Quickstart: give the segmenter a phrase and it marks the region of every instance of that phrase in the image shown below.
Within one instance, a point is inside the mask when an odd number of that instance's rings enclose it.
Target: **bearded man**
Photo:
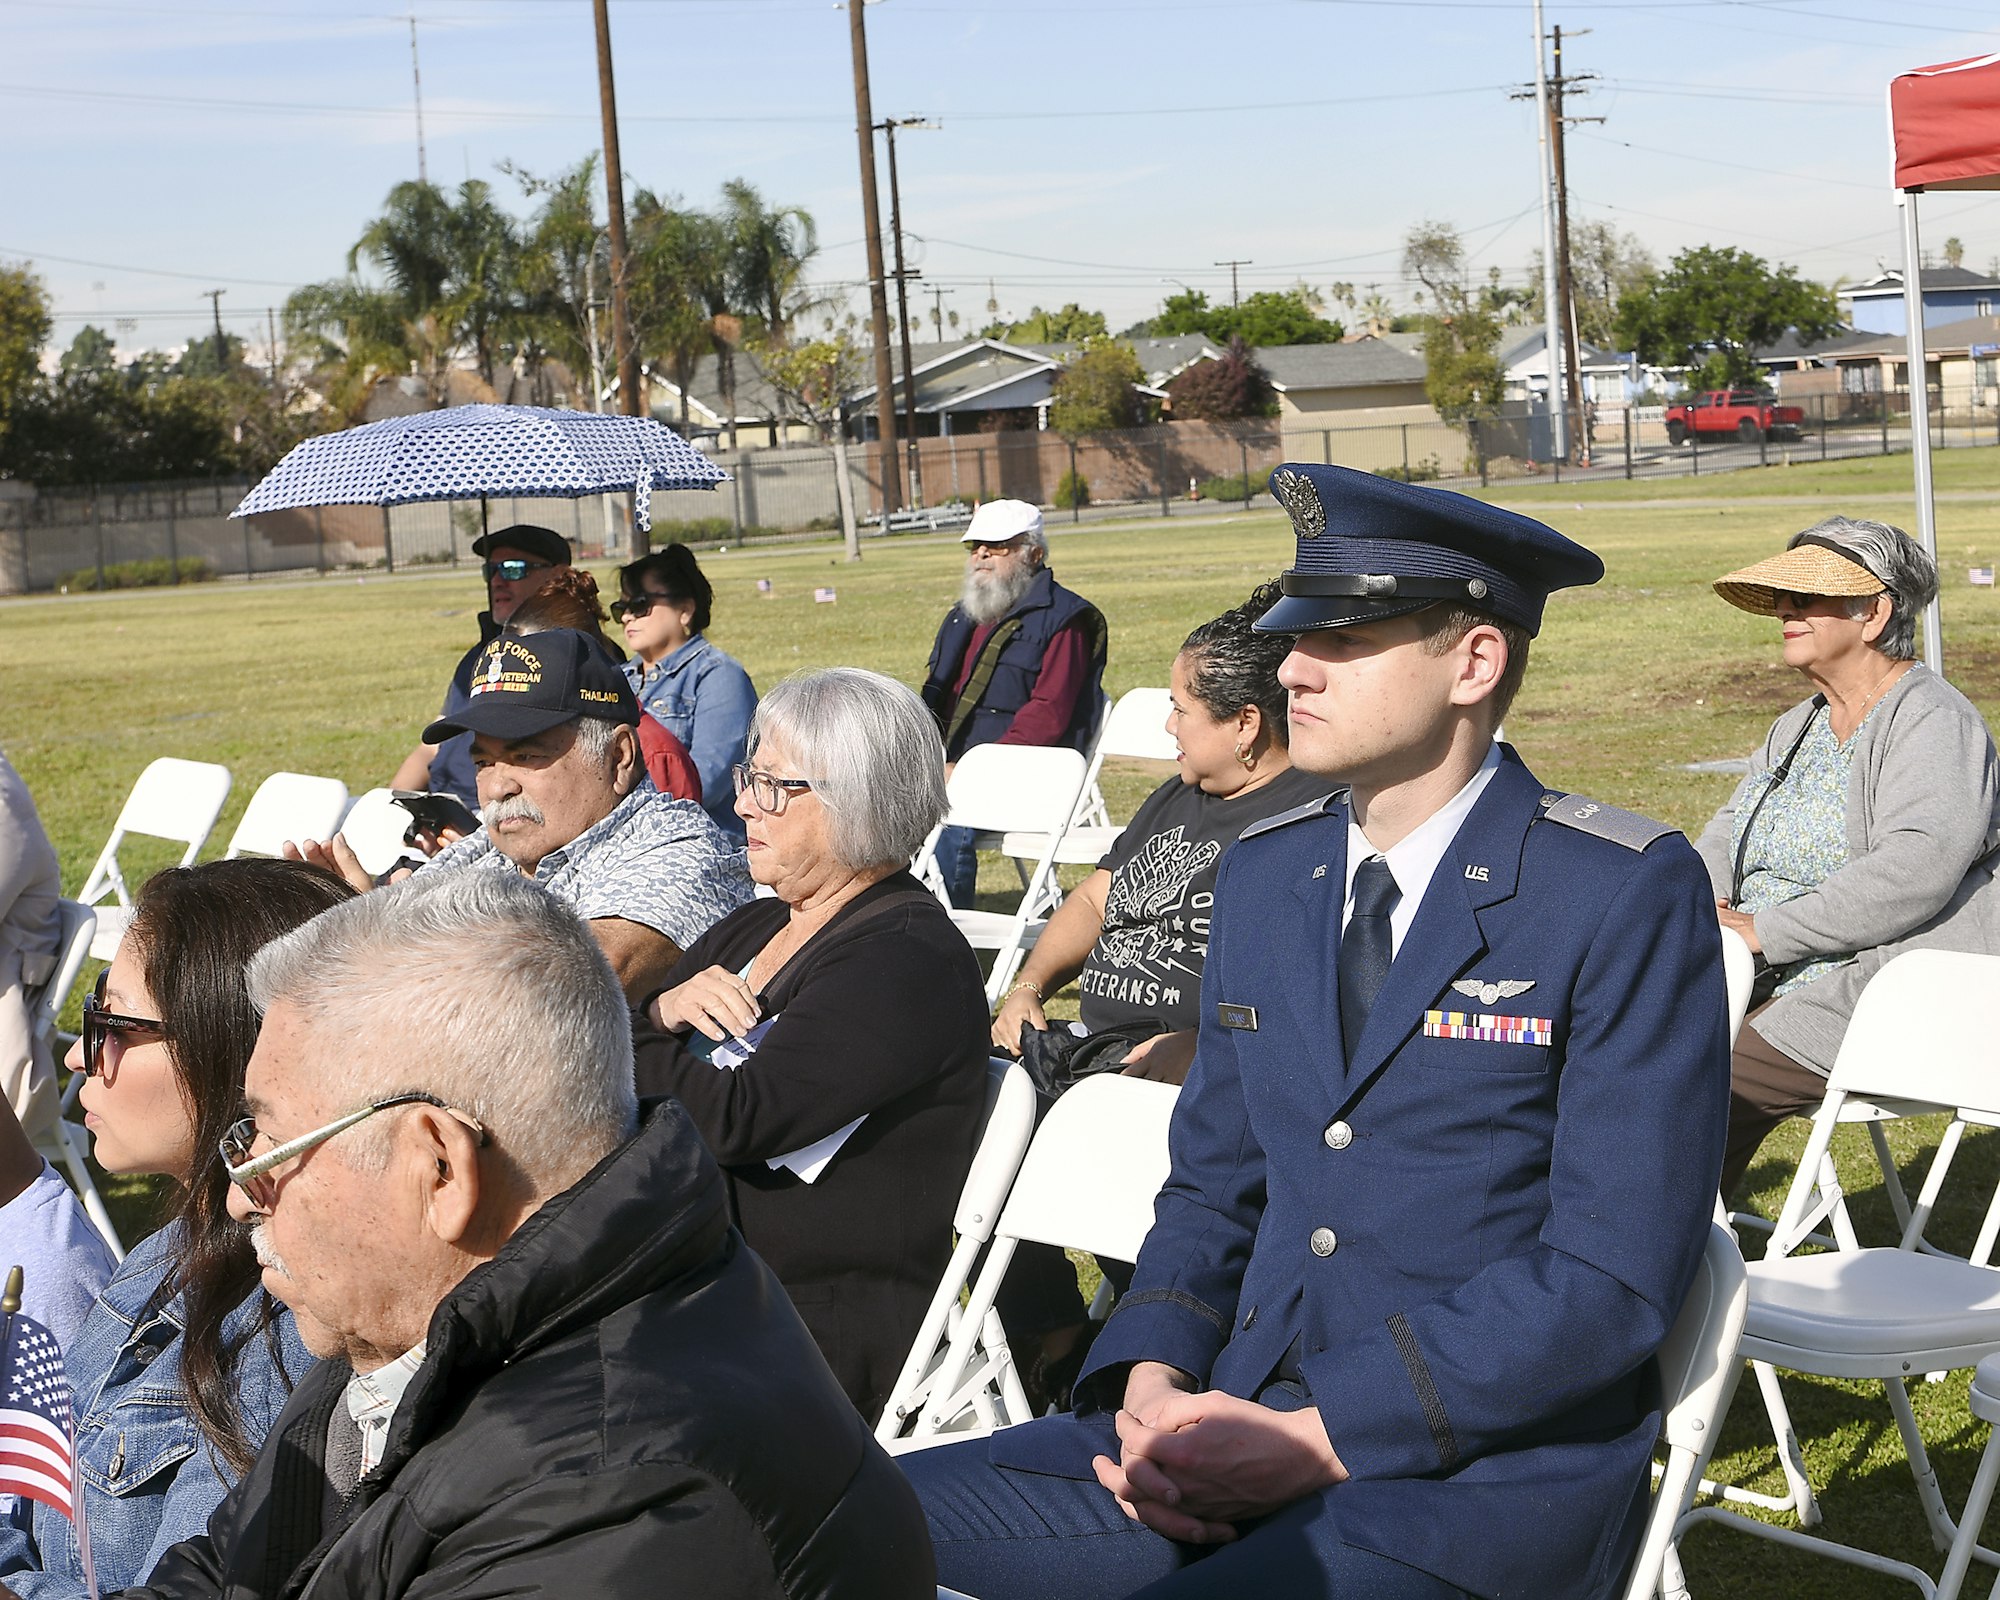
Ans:
[[[931,654],[921,696],[938,720],[949,765],[975,744],[1002,743],[1086,749],[1099,719],[1108,627],[1099,609],[1056,582],[1047,562],[1048,546],[1040,509],[1021,500],[1001,499],[979,506],[961,540],[969,549],[961,597],[942,620]],[[948,828],[936,848],[955,906],[970,906],[978,867],[971,830]]]

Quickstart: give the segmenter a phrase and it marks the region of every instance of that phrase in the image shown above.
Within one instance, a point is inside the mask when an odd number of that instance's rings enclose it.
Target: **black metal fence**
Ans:
[[[1912,445],[1908,395],[1872,391],[1795,398],[1804,421],[1771,434],[1671,437],[1662,408],[1594,408],[1587,464],[1552,457],[1547,418],[1522,401],[1463,427],[1431,418],[1343,425],[1337,412],[1234,423],[1173,423],[1069,438],[1052,432],[980,433],[905,441],[892,460],[900,504],[964,509],[1001,495],[1034,501],[1058,519],[1179,515],[1255,505],[1272,467],[1285,460],[1316,461],[1459,488],[1527,481],[1662,478],[1907,451]],[[629,513],[626,496],[440,503],[389,508],[338,506],[231,520],[248,482],[204,481],[31,490],[0,483],[0,594],[472,564],[471,542],[485,529],[530,520],[557,528],[589,560],[622,555]],[[653,495],[654,541],[748,544],[836,538],[840,528],[839,461],[830,446],[751,450],[717,457],[733,479],[717,490]],[[2000,390],[1932,391],[1929,422],[1937,450],[2000,444]],[[850,445],[844,465],[864,538],[932,525],[907,514],[883,517],[883,453],[872,445]]]

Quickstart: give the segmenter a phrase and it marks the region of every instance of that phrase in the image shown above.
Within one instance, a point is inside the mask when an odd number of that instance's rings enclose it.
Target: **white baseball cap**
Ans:
[[[975,511],[960,542],[1000,544],[1023,535],[1041,536],[1044,519],[1038,506],[1018,499],[997,499],[982,504]]]

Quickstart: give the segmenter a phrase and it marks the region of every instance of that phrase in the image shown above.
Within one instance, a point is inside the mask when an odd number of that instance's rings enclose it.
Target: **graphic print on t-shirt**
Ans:
[[[1188,840],[1185,827],[1179,825],[1149,838],[1138,853],[1115,873],[1107,895],[1103,934],[1085,993],[1144,1008],[1178,1005],[1181,986],[1197,987],[1207,948],[1208,917],[1195,917],[1187,904],[1189,885],[1218,859],[1222,846],[1217,840]]]

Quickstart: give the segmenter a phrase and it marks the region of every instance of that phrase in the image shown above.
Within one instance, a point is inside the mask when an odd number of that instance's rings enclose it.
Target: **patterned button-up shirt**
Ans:
[[[586,920],[618,918],[652,928],[683,950],[725,914],[752,898],[746,851],[724,838],[701,805],[662,795],[647,778],[601,821],[541,859],[532,879]],[[483,829],[445,849],[419,870],[426,872],[460,869],[517,870]]]

